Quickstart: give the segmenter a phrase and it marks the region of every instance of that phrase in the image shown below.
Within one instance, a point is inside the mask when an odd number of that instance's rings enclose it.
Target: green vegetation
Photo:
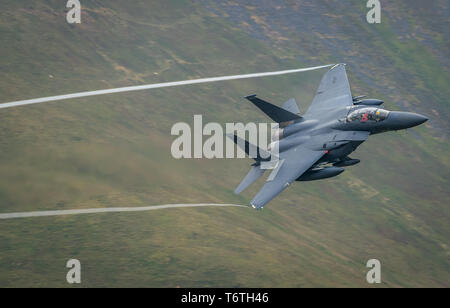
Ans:
[[[82,266],[82,286],[215,287],[246,287],[367,286],[365,279],[367,259],[376,258],[382,262],[382,287],[449,286],[449,143],[445,132],[448,122],[449,74],[436,55],[414,37],[399,39],[387,16],[381,25],[367,25],[363,8],[351,12],[348,19],[335,19],[339,25],[345,24],[347,36],[338,38],[353,45],[352,60],[362,54],[361,62],[347,67],[354,94],[368,93],[385,100],[391,109],[398,100],[408,101],[406,108],[425,110],[432,120],[410,133],[402,132],[373,136],[352,155],[363,161],[334,179],[294,185],[260,212],[245,208],[206,208],[172,209],[139,213],[124,213],[0,220],[0,286],[67,286],[65,264],[70,257],[80,259]],[[179,121],[192,123],[194,114],[203,114],[204,122],[265,121],[265,117],[241,97],[254,92],[278,104],[295,96],[303,111],[307,107],[324,71],[291,75],[109,95],[0,110],[0,212],[123,206],[146,206],[155,204],[216,202],[247,204],[262,184],[262,180],[238,197],[232,192],[249,168],[250,160],[174,160],[170,154],[170,126]],[[68,25],[65,20],[64,4],[59,1],[7,1],[0,3],[0,102],[111,87],[302,67],[312,64],[298,60],[298,54],[316,65],[344,61],[327,46],[321,34],[290,30],[283,34],[289,40],[257,39],[239,23],[233,23],[229,13],[220,14],[203,6],[208,1],[109,1],[103,3],[84,1],[81,25]],[[445,37],[431,37],[440,46],[445,45]],[[366,81],[369,71],[377,87]],[[281,17],[270,15],[275,24]],[[364,39],[368,33],[373,40]],[[393,93],[382,91],[393,88]]]

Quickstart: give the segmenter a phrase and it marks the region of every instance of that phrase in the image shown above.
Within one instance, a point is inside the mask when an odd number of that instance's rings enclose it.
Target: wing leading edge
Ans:
[[[314,151],[300,146],[298,146],[280,154],[280,159],[276,167],[272,172],[267,181],[250,203],[251,206],[257,209],[261,208],[281,192],[305,172],[326,153],[323,151]]]

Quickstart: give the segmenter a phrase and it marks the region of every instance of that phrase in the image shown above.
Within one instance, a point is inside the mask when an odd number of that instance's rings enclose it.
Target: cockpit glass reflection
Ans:
[[[364,108],[353,111],[347,117],[347,122],[352,122],[356,121],[364,123],[369,121],[373,122],[377,122],[382,121],[386,119],[389,113],[389,111],[383,109],[375,108]]]

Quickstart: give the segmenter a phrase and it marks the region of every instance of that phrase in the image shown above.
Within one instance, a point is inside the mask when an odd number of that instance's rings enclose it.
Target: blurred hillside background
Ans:
[[[449,2],[444,0],[382,1],[381,24],[367,24],[366,1],[303,0],[299,1],[238,0],[82,1],[81,24],[67,24],[65,1],[4,0],[0,2],[0,103],[23,99],[122,86],[305,67],[345,62],[353,94],[383,99],[388,109],[418,112],[430,118],[425,125],[406,131],[372,136],[351,156],[362,160],[335,179],[296,183],[259,212],[246,208],[206,208],[172,209],[139,213],[123,213],[0,220],[0,287],[66,286],[67,259],[78,258],[82,265],[82,287],[119,286],[168,287],[259,287],[366,286],[366,261],[376,257],[382,264],[382,287],[449,287],[450,276],[449,117]],[[249,169],[250,159],[172,159],[170,127],[178,121],[192,123],[194,114],[202,114],[204,122],[262,122],[268,119],[242,96],[254,93],[278,105],[294,96],[303,111],[309,106],[324,70],[297,74],[109,95],[0,110],[0,213],[12,212],[99,207],[142,206],[173,203],[249,203],[264,179],[237,197],[232,192]]]

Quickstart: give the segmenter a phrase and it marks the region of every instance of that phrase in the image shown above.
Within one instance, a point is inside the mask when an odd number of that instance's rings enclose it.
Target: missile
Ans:
[[[384,103],[382,100],[376,99],[364,99],[360,100],[354,101],[354,105],[361,105],[374,106],[378,106]]]
[[[347,159],[349,160],[345,160],[334,163],[333,166],[340,167],[345,167],[354,165],[359,163],[361,161],[358,159]]]
[[[313,169],[306,172],[303,175],[296,179],[296,181],[310,181],[323,179],[333,177],[338,175],[342,173],[344,170],[343,168],[335,167],[328,167],[324,168],[315,170]]]
[[[367,96],[365,95],[362,95],[358,96],[353,96],[352,99],[353,101],[357,101]]]

